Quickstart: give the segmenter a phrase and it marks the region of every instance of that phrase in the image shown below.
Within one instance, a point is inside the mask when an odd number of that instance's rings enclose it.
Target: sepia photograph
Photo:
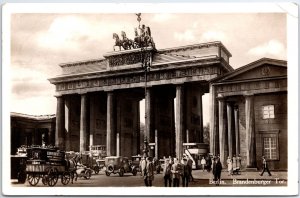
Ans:
[[[220,195],[298,195],[298,5],[294,3],[209,3],[123,4],[3,4],[3,48],[2,75],[3,79],[2,158],[2,195],[9,195]]]

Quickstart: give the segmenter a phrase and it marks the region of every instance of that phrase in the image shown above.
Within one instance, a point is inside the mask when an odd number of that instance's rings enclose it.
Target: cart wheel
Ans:
[[[133,168],[132,172],[133,176],[136,176],[137,175],[137,171],[136,168]]]
[[[106,176],[110,176],[110,172],[106,171]]]
[[[86,169],[84,178],[86,179],[90,179],[91,177],[91,170],[87,170]]]
[[[98,174],[100,170],[99,166],[95,166],[94,169],[95,174]]]
[[[123,177],[124,175],[124,170],[125,169],[121,168],[119,174],[120,177]]]
[[[38,184],[40,177],[40,175],[36,173],[30,173],[28,176],[28,181],[31,186],[36,186]]]
[[[67,171],[63,172],[61,179],[61,182],[63,185],[67,185],[69,183],[71,176],[72,175],[68,172]]]
[[[55,186],[58,180],[58,172],[56,168],[51,169],[53,168],[51,168],[48,173],[48,186]]]
[[[45,169],[45,173],[47,174],[43,174],[42,179],[42,183],[45,185],[49,184],[48,183],[48,173],[50,169],[50,167],[48,167]]]
[[[47,176],[46,174],[42,176],[42,183],[45,185],[49,184],[48,183],[48,174]]]

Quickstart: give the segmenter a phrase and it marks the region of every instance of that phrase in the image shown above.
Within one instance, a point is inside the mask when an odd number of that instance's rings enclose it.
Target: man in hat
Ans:
[[[173,187],[179,187],[180,175],[181,174],[180,169],[180,164],[178,163],[178,159],[176,158],[174,158],[174,163],[171,168],[172,176]]]
[[[264,172],[267,171],[270,177],[271,175],[271,174],[268,168],[267,162],[264,156],[262,156],[263,168],[263,170],[261,174],[259,175],[263,176]]]
[[[187,163],[187,159],[185,158],[183,158],[182,173],[182,186],[184,187],[188,187],[189,179],[190,175],[190,171],[189,167]]]
[[[152,186],[152,182],[154,179],[154,166],[152,162],[152,158],[151,157],[147,157],[146,160],[146,170],[144,176],[144,182],[146,186],[150,186],[150,187]]]

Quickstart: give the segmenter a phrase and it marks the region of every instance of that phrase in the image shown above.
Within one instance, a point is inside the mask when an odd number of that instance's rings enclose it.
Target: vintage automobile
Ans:
[[[90,148],[90,152],[92,157],[95,159],[103,159],[107,156],[106,153],[106,145],[92,145],[88,148]]]
[[[111,173],[116,174],[118,173],[121,178],[124,174],[125,173],[131,173],[135,176],[137,174],[137,170],[131,163],[128,159],[127,157],[115,156],[105,157],[105,163],[106,169],[105,171],[107,176],[110,176]]]
[[[137,156],[132,156],[132,167],[134,167],[135,168],[137,172],[141,172],[140,164],[142,157],[141,155],[135,155]]]

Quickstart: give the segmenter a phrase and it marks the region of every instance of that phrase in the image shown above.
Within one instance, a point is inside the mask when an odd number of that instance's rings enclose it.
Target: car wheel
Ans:
[[[106,176],[110,176],[110,172],[106,171]]]
[[[136,176],[137,175],[137,171],[136,168],[133,168],[132,172],[133,176]]]
[[[100,170],[99,166],[95,166],[94,169],[95,174],[98,174]]]
[[[123,177],[124,175],[124,170],[125,169],[121,168],[119,174],[120,177]]]
[[[91,177],[91,170],[86,170],[85,173],[85,177],[84,175],[85,179],[90,179]]]
[[[114,166],[110,164],[110,165],[107,166],[107,170],[105,170],[111,173],[114,172]]]

